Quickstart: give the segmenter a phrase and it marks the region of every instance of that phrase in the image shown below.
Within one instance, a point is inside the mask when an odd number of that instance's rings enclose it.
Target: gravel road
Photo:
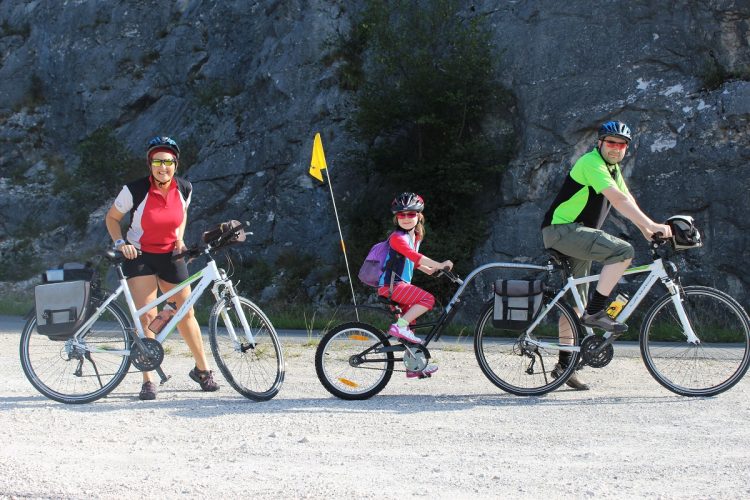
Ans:
[[[155,498],[193,497],[224,498],[551,498],[651,497],[668,498],[750,498],[750,380],[746,378],[730,391],[714,398],[683,398],[667,391],[653,381],[633,349],[617,345],[614,362],[602,370],[585,369],[581,374],[593,389],[584,393],[564,389],[540,398],[521,398],[501,392],[483,376],[474,358],[471,340],[438,342],[430,347],[441,370],[430,380],[408,380],[398,374],[380,395],[362,403],[334,399],[318,382],[314,368],[314,349],[298,336],[283,335],[288,372],[281,392],[270,402],[258,403],[242,398],[224,382],[219,393],[202,393],[186,375],[194,363],[181,341],[174,336],[163,368],[173,377],[150,403],[137,400],[141,377],[132,372],[109,397],[88,405],[63,405],[44,398],[25,379],[17,357],[21,318],[0,317],[0,498]]]

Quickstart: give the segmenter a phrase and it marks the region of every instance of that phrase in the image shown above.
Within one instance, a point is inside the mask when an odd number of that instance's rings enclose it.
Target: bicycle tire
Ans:
[[[363,400],[368,399],[379,393],[390,381],[394,365],[394,354],[390,351],[365,355],[362,364],[352,364],[352,357],[359,355],[370,347],[381,343],[385,348],[390,346],[387,336],[374,326],[358,322],[350,322],[336,326],[324,335],[317,348],[315,358],[316,373],[323,386],[333,395],[344,400]]]
[[[73,346],[72,337],[60,340],[54,340],[36,331],[36,311],[32,312],[31,318],[25,325],[21,334],[19,354],[21,363],[25,376],[38,391],[49,399],[67,404],[79,404],[90,403],[106,396],[117,387],[127,374],[131,363],[129,356],[87,351],[85,348]],[[95,345],[99,348],[110,345],[113,350],[129,351],[131,347],[131,339],[127,330],[132,327],[128,317],[116,303],[111,302],[87,331],[80,337],[80,341],[84,346]]]
[[[531,345],[524,341],[527,335],[523,332],[504,330],[494,327],[492,323],[494,301],[490,300],[482,309],[475,329],[474,346],[475,356],[482,371],[493,384],[506,392],[520,396],[536,396],[545,394],[556,389],[566,382],[573,373],[577,364],[579,352],[571,352],[570,362],[556,378],[551,374],[559,358],[559,349],[552,348],[546,349]],[[571,307],[559,300],[552,307],[539,324],[529,335],[532,339],[559,344],[558,326],[560,319],[565,318],[572,327],[569,341],[574,345],[579,345],[581,327],[577,316]],[[542,307],[542,312],[547,307],[546,302]]]
[[[674,393],[686,396],[714,396],[731,388],[744,377],[750,363],[750,319],[742,307],[728,294],[709,287],[687,286],[682,289],[683,304],[692,327],[701,342],[696,345],[687,342],[669,293],[665,294],[648,310],[641,326],[640,339],[641,356],[650,374],[663,386]]]
[[[209,337],[213,356],[222,374],[231,387],[246,398],[257,401],[271,400],[279,391],[285,377],[285,367],[282,347],[276,331],[270,321],[259,307],[245,297],[238,297],[244,314],[253,336],[253,344],[249,343],[244,336],[244,330],[231,301],[226,299],[215,304],[209,316]],[[235,340],[230,334],[225,321],[229,321],[238,338]],[[218,327],[221,319],[223,326]]]

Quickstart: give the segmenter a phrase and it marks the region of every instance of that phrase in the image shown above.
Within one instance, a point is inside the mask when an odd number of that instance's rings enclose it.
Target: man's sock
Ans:
[[[594,315],[604,309],[607,305],[608,299],[610,297],[600,294],[596,289],[589,303],[586,308],[586,313],[590,315]]]

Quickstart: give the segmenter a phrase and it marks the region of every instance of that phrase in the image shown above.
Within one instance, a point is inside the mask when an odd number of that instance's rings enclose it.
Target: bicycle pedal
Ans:
[[[173,377],[170,375],[166,375],[162,377],[161,378],[159,386],[163,385],[171,379]]]

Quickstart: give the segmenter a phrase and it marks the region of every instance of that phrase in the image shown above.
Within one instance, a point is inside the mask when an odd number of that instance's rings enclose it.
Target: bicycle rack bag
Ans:
[[[42,277],[45,284],[35,286],[35,299],[38,333],[52,337],[64,337],[71,336],[86,319],[90,293],[90,285],[94,270],[78,264],[65,264],[62,269],[52,269],[45,272]]]
[[[530,324],[541,307],[542,297],[542,280],[505,280],[499,279],[494,282],[494,302],[493,325],[497,328],[509,330],[524,330]]]

